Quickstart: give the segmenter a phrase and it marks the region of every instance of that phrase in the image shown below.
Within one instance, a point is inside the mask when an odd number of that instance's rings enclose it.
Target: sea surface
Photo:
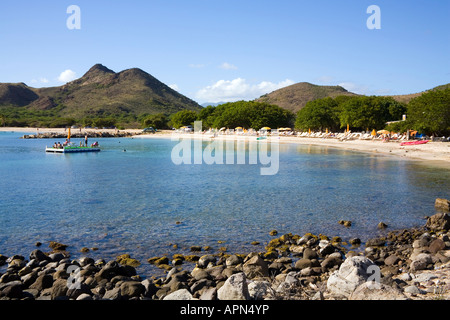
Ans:
[[[211,246],[209,253],[217,253],[220,247],[225,247],[228,253],[247,253],[253,251],[263,251],[264,247],[272,238],[268,233],[275,228],[279,235],[290,232],[301,235],[308,232],[340,237],[347,241],[354,236],[364,241],[383,232],[376,228],[380,220],[389,226],[386,231],[425,225],[424,217],[435,214],[434,203],[436,197],[450,198],[450,170],[426,165],[420,162],[379,155],[340,150],[326,147],[290,144],[279,144],[279,171],[273,175],[260,175],[262,164],[192,164],[173,164],[172,151],[179,142],[170,139],[114,138],[94,139],[99,141],[102,151],[98,153],[66,154],[45,154],[45,145],[53,145],[53,140],[38,139],[34,140],[19,139],[24,133],[0,132],[0,255],[22,254],[27,258],[37,242],[42,242],[41,251],[49,251],[48,241],[56,241],[69,245],[68,250],[74,259],[83,255],[110,260],[121,254],[127,253],[142,262],[137,271],[144,276],[159,272],[146,261],[150,257],[179,253],[188,254],[191,245]],[[341,220],[352,220],[352,226],[348,229],[337,222]],[[99,249],[86,253],[79,252],[82,247]],[[259,241],[260,245],[251,245],[251,241]],[[204,148],[211,142],[203,142]]]

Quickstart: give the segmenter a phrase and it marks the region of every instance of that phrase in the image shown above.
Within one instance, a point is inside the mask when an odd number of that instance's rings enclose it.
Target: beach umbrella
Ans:
[[[386,130],[380,130],[376,132],[379,134],[389,134],[390,132]]]
[[[71,136],[71,129],[69,126],[68,131],[68,138],[66,139],[70,140]]]
[[[326,128],[326,132],[328,135],[328,128]]]
[[[349,132],[349,124],[347,124],[347,132]]]
[[[271,128],[269,127],[263,127],[262,130],[271,130]]]
[[[377,134],[375,129],[374,128],[371,134],[372,136],[376,136],[376,134]]]

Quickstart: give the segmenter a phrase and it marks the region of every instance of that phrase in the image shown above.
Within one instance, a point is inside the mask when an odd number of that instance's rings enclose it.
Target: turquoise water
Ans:
[[[260,176],[260,165],[174,165],[171,159],[171,151],[177,143],[167,139],[142,139],[120,138],[98,139],[103,150],[99,153],[71,154],[62,155],[44,153],[45,145],[54,144],[52,140],[24,140],[19,138],[23,133],[0,132],[0,253],[5,255],[20,254],[28,256],[37,241],[43,242],[42,250],[47,251],[48,241],[58,241],[69,245],[69,251],[73,257],[79,257],[81,247],[99,247],[85,255],[113,259],[120,254],[127,253],[143,262],[138,271],[145,273],[154,272],[145,259],[165,254],[188,253],[191,245],[211,246],[213,254],[221,247],[226,246],[229,252],[241,253],[262,249],[270,239],[269,230],[276,229],[281,234],[290,232],[302,235],[307,232],[341,236],[344,240],[359,236],[363,241],[378,234],[377,225],[381,220],[389,225],[389,230],[424,225],[423,216],[434,214],[434,201],[436,197],[450,198],[450,171],[390,157],[365,154],[316,146],[280,145],[279,170],[275,176]],[[353,221],[352,228],[346,228],[337,223],[341,219]],[[252,246],[251,241],[259,241],[262,245]]]

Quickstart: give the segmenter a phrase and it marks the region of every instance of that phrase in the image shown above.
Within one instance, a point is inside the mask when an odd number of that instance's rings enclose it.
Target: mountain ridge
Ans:
[[[148,73],[138,68],[127,69],[120,72],[116,72],[99,63],[93,66],[81,77],[63,85],[54,87],[32,88],[23,83],[16,84],[0,83],[0,106],[19,107],[41,110],[49,110],[59,106],[58,116],[79,118],[90,116],[112,116],[120,114],[131,114],[137,116],[143,114],[155,114],[160,113],[169,114],[185,109],[198,111],[202,108],[198,103],[172,89]]]
[[[329,97],[335,98],[340,95],[356,96],[357,94],[348,91],[344,88],[340,86],[325,86],[312,84],[308,82],[299,82],[264,95],[257,99],[258,102],[265,102],[271,104],[275,104],[283,108],[295,113],[305,106],[307,102],[318,99]]]
[[[351,92],[340,86],[327,86],[317,85],[306,82],[300,82],[289,86],[279,89],[255,99],[255,101],[264,102],[277,105],[292,112],[296,113],[305,106],[307,102],[328,97],[334,98],[340,95],[351,96],[360,96],[358,94]],[[422,95],[427,92],[435,90],[442,90],[450,87],[450,83],[441,85],[421,92],[401,95],[382,95],[385,97],[391,97],[400,102],[407,103],[412,99]]]

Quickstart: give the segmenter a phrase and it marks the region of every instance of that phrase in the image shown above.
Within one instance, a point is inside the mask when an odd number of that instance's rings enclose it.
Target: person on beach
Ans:
[[[85,135],[85,146],[88,147],[88,137],[89,136]]]

